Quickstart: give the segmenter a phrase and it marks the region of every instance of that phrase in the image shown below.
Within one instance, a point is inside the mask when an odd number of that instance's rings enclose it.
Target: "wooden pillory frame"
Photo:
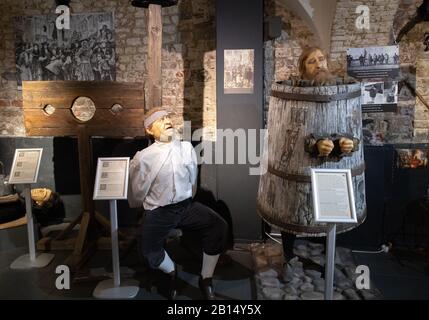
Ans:
[[[83,265],[97,247],[97,242],[101,229],[110,230],[110,224],[108,220],[94,210],[94,203],[92,199],[93,189],[93,175],[94,169],[92,161],[91,136],[120,137],[145,135],[142,126],[144,111],[143,84],[137,83],[58,81],[29,81],[23,83],[23,104],[26,130],[27,136],[77,136],[78,140],[80,183],[83,213],[58,235],[54,238],[45,237],[38,242],[37,246],[39,250],[62,250],[73,249],[73,253],[65,262],[74,271]],[[73,103],[79,96],[90,98],[96,107],[94,116],[86,122],[78,120],[70,110]],[[76,239],[66,239],[67,236],[77,224],[80,224],[79,234]],[[46,108],[48,104],[56,110],[49,116]],[[121,105],[123,109],[115,112],[111,107],[116,104]],[[123,240],[125,235],[120,234],[119,238]]]
[[[148,23],[149,36],[148,55],[148,78],[145,89],[142,83],[126,83],[103,81],[23,81],[23,104],[26,132],[28,136],[77,136],[78,142],[80,182],[83,213],[54,238],[44,237],[37,244],[38,250],[74,250],[65,262],[75,273],[85,263],[97,248],[103,248],[100,238],[101,231],[105,230],[110,232],[110,222],[100,214],[95,212],[92,198],[94,169],[92,161],[91,136],[118,137],[145,136],[143,125],[144,107],[148,110],[157,106],[161,106],[161,89],[162,77],[161,68],[162,46],[162,23],[161,8],[177,4],[178,0],[153,1],[137,0],[132,2],[133,6],[147,8],[149,12]],[[87,121],[81,121],[72,110],[73,103],[80,97],[90,98],[95,106],[95,112],[92,118]],[[81,224],[77,238],[71,239],[66,238],[77,224]],[[119,233],[119,240],[126,240],[126,235]],[[83,114],[87,111],[84,106]]]

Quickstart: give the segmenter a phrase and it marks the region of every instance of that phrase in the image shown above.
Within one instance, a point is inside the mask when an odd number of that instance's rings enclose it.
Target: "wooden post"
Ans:
[[[78,144],[79,156],[80,178],[80,182],[82,202],[83,211],[91,214],[91,217],[94,213],[94,205],[92,199],[92,159],[91,153],[90,138],[88,134],[87,134],[85,125],[78,125]]]
[[[161,106],[162,93],[161,89],[162,85],[162,73],[161,69],[162,47],[162,22],[161,5],[151,4],[149,6],[148,33],[148,78],[146,87],[147,99],[146,109],[148,110],[152,108]]]

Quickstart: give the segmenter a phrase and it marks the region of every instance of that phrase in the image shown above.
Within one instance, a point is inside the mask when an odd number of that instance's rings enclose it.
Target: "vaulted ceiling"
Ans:
[[[337,0],[278,0],[283,2],[289,9],[306,22],[310,29],[317,38],[321,47],[329,52],[330,48],[332,26],[335,16]]]

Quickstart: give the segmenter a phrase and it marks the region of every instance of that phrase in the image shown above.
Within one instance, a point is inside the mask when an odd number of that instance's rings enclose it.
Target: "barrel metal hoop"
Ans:
[[[328,230],[328,226],[316,225],[301,225],[289,223],[282,221],[279,217],[275,218],[270,214],[257,202],[257,211],[260,216],[269,224],[278,228],[279,228],[283,231],[297,235],[318,236],[325,236]],[[356,225],[348,224],[342,224],[344,223],[337,224],[337,233],[342,233],[350,230],[360,225],[365,221],[367,214],[367,208],[365,207],[362,214],[357,217],[358,221]]]
[[[306,183],[311,183],[311,176],[299,174],[290,174],[280,171],[276,169],[271,165],[268,165],[268,172],[283,179],[297,182]],[[365,165],[364,163],[351,170],[351,173],[352,177],[358,176],[364,173],[365,169]]]
[[[282,99],[287,100],[309,101],[312,102],[330,102],[340,100],[344,100],[349,99],[356,98],[361,96],[361,91],[356,91],[337,94],[331,95],[323,95],[309,94],[289,93],[278,91],[271,91],[271,96]]]

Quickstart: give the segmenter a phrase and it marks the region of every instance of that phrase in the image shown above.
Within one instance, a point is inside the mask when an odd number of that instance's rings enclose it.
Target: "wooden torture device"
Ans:
[[[359,83],[339,80],[336,85],[320,86],[314,86],[310,84],[298,86],[291,80],[279,83],[274,83],[271,88],[270,105],[268,119],[268,125],[267,172],[260,177],[257,202],[258,213],[268,224],[273,225],[288,233],[306,236],[324,236],[328,230],[328,226],[322,223],[318,223],[314,221],[311,185],[310,168],[333,169],[351,169],[358,225],[337,224],[337,232],[344,232],[350,230],[363,222],[366,217],[365,184],[364,176],[365,166],[362,146],[346,157],[328,157],[324,158],[310,155],[306,149],[306,137],[313,135],[349,134],[359,140],[360,146],[362,139],[362,127],[360,98],[361,94],[361,88]]]
[[[37,244],[38,250],[74,250],[65,262],[74,273],[84,264],[96,249],[109,249],[101,237],[103,230],[110,232],[110,222],[94,209],[93,194],[94,169],[92,161],[91,136],[116,137],[132,137],[145,135],[143,126],[144,110],[143,105],[147,110],[157,106],[161,106],[161,84],[162,28],[161,7],[176,5],[178,0],[172,1],[133,1],[133,6],[149,8],[148,28],[149,32],[148,59],[148,78],[145,89],[142,83],[130,83],[103,81],[23,81],[23,106],[26,132],[28,136],[78,136],[78,146],[81,195],[83,211],[79,216],[54,238],[46,237],[41,239]],[[77,238],[67,238],[77,224],[81,224]],[[119,233],[119,240],[126,240],[126,235]]]
[[[92,199],[94,175],[92,160],[91,136],[117,137],[134,136],[144,136],[142,125],[144,113],[144,92],[142,83],[124,83],[101,81],[92,82],[86,81],[23,81],[23,104],[26,132],[28,136],[77,136],[78,140],[80,183],[83,213],[58,235],[54,238],[46,237],[41,239],[37,244],[38,250],[65,250],[72,249],[73,253],[65,262],[74,271],[84,264],[94,250],[101,246],[100,237],[103,230],[110,231],[110,224],[108,220],[94,210],[94,203]],[[80,224],[79,233],[76,239],[66,238],[77,224]],[[125,241],[125,236],[120,233],[119,238]]]

